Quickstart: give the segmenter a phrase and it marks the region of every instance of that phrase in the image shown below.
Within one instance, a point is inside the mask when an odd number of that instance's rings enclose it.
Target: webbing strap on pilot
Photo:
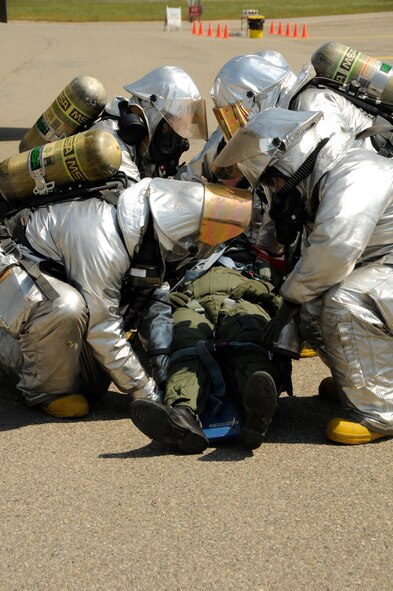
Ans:
[[[206,368],[208,372],[211,381],[213,393],[210,398],[214,405],[212,412],[213,417],[223,405],[222,399],[226,390],[225,382],[220,368],[212,353],[215,349],[213,341],[199,340],[195,347],[187,347],[171,354],[169,360],[169,365],[180,359],[187,357],[193,357],[198,356]]]
[[[195,347],[188,347],[179,350],[171,354],[169,360],[169,366],[180,359],[187,357],[193,357],[198,356],[207,369],[211,380],[213,393],[210,398],[215,405],[212,411],[213,416],[216,414],[223,404],[222,398],[224,397],[226,390],[226,385],[220,367],[212,353],[219,349],[227,347],[234,348],[242,348],[259,352],[266,353],[265,349],[261,346],[255,343],[247,341],[218,341],[216,342],[204,340],[199,340]]]

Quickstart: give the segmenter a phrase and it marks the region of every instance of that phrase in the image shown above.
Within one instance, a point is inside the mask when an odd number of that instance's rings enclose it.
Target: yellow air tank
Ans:
[[[108,179],[118,171],[121,163],[121,149],[116,139],[109,131],[101,130],[88,130],[64,139],[37,147],[29,151],[17,154],[0,163],[0,193],[6,200],[14,203],[30,199],[36,195],[43,195],[51,192],[55,187],[59,187],[69,184],[87,181],[95,181]]]
[[[318,76],[329,78],[344,84],[354,81],[359,83],[359,89],[368,97],[379,100],[386,103],[390,103],[393,110],[393,65],[382,61],[364,54],[357,50],[337,42],[332,41],[324,44],[315,51],[311,58],[312,63]]]
[[[98,79],[84,75],[80,75],[73,79],[46,110],[40,116],[34,125],[24,135],[19,146],[19,151],[22,152],[43,144],[68,137],[79,131],[82,131],[84,126],[94,121],[102,111],[106,102],[106,93],[104,87]]]

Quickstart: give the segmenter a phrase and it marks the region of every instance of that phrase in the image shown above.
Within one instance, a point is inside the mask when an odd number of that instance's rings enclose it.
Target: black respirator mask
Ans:
[[[120,115],[119,118],[119,135],[122,141],[131,146],[138,145],[148,133],[148,129],[144,120],[137,114],[130,111],[128,101],[123,100],[118,105]]]
[[[174,176],[178,170],[179,166],[179,160],[183,152],[189,150],[189,141],[177,134],[163,117],[157,126],[149,147],[149,156],[152,162],[156,164],[156,175],[164,178]]]
[[[300,194],[296,187],[288,187],[287,181],[290,179],[274,167],[269,167],[261,177],[261,183],[256,191],[262,203],[269,206],[269,214],[274,223],[277,241],[284,246],[288,246],[294,242],[299,232],[301,232],[305,219],[305,207]],[[276,191],[274,187],[273,177],[280,178],[284,181],[284,185],[280,190]]]
[[[275,193],[272,193],[272,199],[269,213],[274,222],[277,241],[284,246],[288,246],[294,243],[298,235],[302,230],[306,219],[305,212],[305,205],[301,197],[301,193],[295,187],[287,192],[282,189]]]

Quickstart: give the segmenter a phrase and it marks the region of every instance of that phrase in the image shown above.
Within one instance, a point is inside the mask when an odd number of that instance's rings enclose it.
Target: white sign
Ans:
[[[181,7],[176,8],[172,8],[167,6],[166,9],[166,20],[165,27],[168,31],[172,29],[177,30],[181,30],[182,28]]]

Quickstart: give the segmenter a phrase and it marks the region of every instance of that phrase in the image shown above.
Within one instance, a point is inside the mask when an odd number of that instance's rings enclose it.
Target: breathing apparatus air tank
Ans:
[[[83,131],[86,126],[97,118],[104,108],[106,101],[106,93],[104,87],[98,79],[84,75],[80,75],[73,79],[63,90],[43,114],[42,113],[34,125],[26,132],[21,141],[19,147],[20,152],[51,142],[68,137],[79,131]]]
[[[115,137],[108,131],[95,129],[82,132],[61,140],[56,141],[13,156],[0,163],[0,192],[4,199],[13,203],[29,200],[37,196],[50,194],[56,187],[62,187],[68,184],[83,183],[87,181],[101,181],[109,178],[118,172],[121,162],[121,149]]]
[[[388,112],[393,112],[393,65],[364,54],[357,50],[336,42],[329,42],[324,44],[315,51],[311,58],[312,63],[318,76],[334,80],[344,85],[349,84],[355,85],[359,91],[369,98],[375,100],[376,104],[383,103]]]

